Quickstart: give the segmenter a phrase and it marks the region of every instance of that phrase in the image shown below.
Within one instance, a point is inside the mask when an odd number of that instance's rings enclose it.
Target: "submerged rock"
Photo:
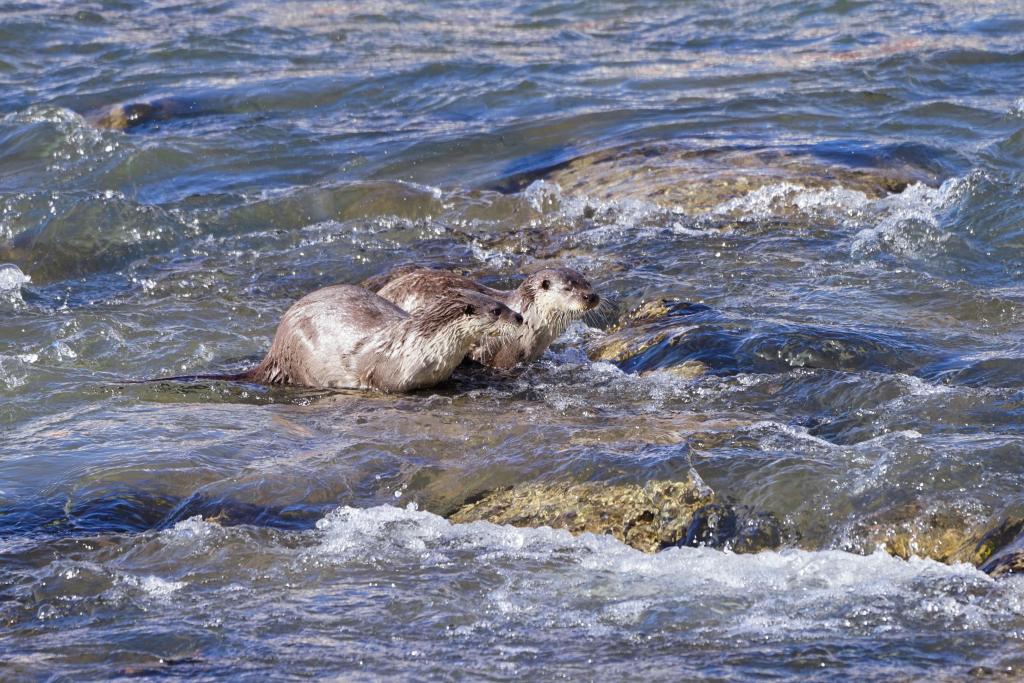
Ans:
[[[664,298],[644,302],[623,316],[608,330],[608,334],[593,344],[589,352],[590,359],[594,361],[622,362],[643,352],[666,338],[668,331],[660,328],[650,329],[646,327],[647,323],[659,321],[668,316],[674,307],[682,303]]]
[[[925,512],[917,505],[908,505],[884,512],[884,519],[865,520],[854,528],[854,536],[863,540],[865,552],[880,548],[890,554],[903,559],[914,557],[927,558],[946,563],[972,562],[972,551],[977,541],[972,524],[961,516],[953,512],[940,510]]]
[[[983,571],[995,577],[1024,572],[1024,516],[1023,517],[1005,518],[983,535],[974,548],[971,560]]]
[[[667,367],[642,372],[641,375],[648,376],[653,373],[660,372],[671,375],[679,379],[688,380],[694,380],[706,374],[710,368],[704,363],[697,360],[687,360],[680,364],[667,366]]]
[[[658,299],[645,302],[625,315],[610,329],[608,334],[591,345],[589,353],[590,360],[623,363],[666,341],[682,332],[679,319],[710,311],[708,306],[667,299]],[[707,371],[707,366],[700,361],[689,360],[650,369],[666,371],[686,379],[698,377]]]
[[[844,188],[874,198],[901,192],[911,183],[938,184],[941,179],[929,169],[879,153],[873,155],[862,150],[820,150],[813,147],[778,148],[734,147],[695,149],[669,143],[614,148],[583,155],[564,163],[507,180],[498,188],[506,191],[522,189],[537,179],[556,183],[565,193],[583,195],[598,200],[641,200],[694,215],[707,212],[728,202],[770,185],[786,184],[811,189]]]
[[[694,471],[685,481],[652,481],[642,486],[630,484],[572,483],[526,484],[487,494],[479,501],[465,505],[449,517],[453,522],[462,523],[484,520],[494,523],[523,527],[547,526],[567,530],[574,534],[586,533],[607,534],[639,550],[650,552],[685,542],[696,513],[702,508],[714,502],[714,492],[703,483]]]
[[[923,514],[919,506],[909,505],[887,512],[885,521],[876,520],[859,524],[854,528],[854,535],[865,542],[864,551],[879,548],[899,558],[922,557],[946,563],[968,563],[995,577],[1024,572],[1024,517],[1016,516],[1004,517],[994,524],[977,524],[952,511],[936,510]]]
[[[679,545],[698,547],[703,546],[726,549],[739,553],[751,553],[778,548],[782,542],[782,528],[777,519],[769,513],[758,513],[746,506],[736,506],[718,503],[713,503],[703,507],[695,514],[687,531],[686,537]]]

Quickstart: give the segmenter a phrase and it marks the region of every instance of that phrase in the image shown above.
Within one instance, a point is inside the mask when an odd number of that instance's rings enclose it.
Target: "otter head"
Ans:
[[[598,306],[600,298],[588,280],[579,272],[569,268],[559,267],[544,269],[530,275],[520,288],[531,305],[535,307],[543,319],[551,319],[569,317],[579,317]]]
[[[523,322],[522,316],[495,299],[475,291],[464,289],[455,289],[447,292],[434,303],[413,316],[422,332],[434,333],[444,330],[444,334],[450,334],[469,339],[475,339],[485,336],[496,336],[515,333]]]
[[[461,305],[463,318],[462,325],[475,330],[481,336],[497,336],[514,334],[523,322],[522,315],[510,309],[504,304],[489,296],[470,290],[460,289],[453,292],[453,296]]]

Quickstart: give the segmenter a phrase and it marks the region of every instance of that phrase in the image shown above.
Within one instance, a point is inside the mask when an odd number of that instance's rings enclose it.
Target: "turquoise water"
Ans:
[[[498,3],[10,2],[0,5],[0,263],[0,340],[0,677],[12,680],[79,680],[115,677],[509,679],[962,679],[970,672],[1017,675],[1024,664],[1024,582],[991,578],[971,567],[881,553],[876,528],[927,530],[937,517],[979,528],[1024,511],[1024,16],[1018,2],[975,3],[765,2]],[[572,327],[542,360],[514,378],[467,372],[435,390],[395,398],[197,382],[126,384],[123,380],[240,369],[262,356],[280,314],[303,293],[332,282],[355,282],[407,260],[463,266],[504,287],[534,265],[552,259],[586,272],[611,308]],[[608,538],[445,521],[444,515],[483,491],[528,481],[685,479],[691,470],[739,509],[778,520],[781,548],[752,555],[689,546],[647,556]],[[575,191],[539,177],[582,154],[660,144],[712,154],[754,149],[857,169],[906,168],[916,183],[882,198],[848,186],[806,187],[784,179],[699,209],[658,204],[611,185]],[[621,364],[589,361],[584,351],[636,303],[666,296],[706,305],[676,310],[665,322],[674,337]],[[124,132],[92,125],[111,105],[172,98],[180,112]],[[697,380],[657,371],[690,359],[709,366]]]

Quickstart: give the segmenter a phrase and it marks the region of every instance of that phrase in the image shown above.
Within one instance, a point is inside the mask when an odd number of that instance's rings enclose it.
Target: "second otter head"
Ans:
[[[577,317],[597,307],[600,302],[600,298],[589,281],[579,272],[567,267],[546,268],[530,275],[520,288],[531,294],[533,304],[544,316],[568,316]]]
[[[467,319],[468,324],[479,327],[482,335],[497,336],[515,333],[518,327],[523,324],[523,316],[519,313],[512,310],[504,304],[489,296],[470,290],[460,289],[456,294],[463,304],[463,314]]]
[[[446,326],[458,330],[464,335],[470,337],[496,336],[516,333],[518,329],[523,323],[523,316],[491,297],[475,291],[464,289],[456,289],[448,292],[442,299],[425,309],[417,317],[421,324],[429,328],[439,329]]]

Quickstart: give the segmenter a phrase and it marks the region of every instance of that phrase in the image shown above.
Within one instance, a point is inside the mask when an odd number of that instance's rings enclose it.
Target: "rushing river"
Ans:
[[[943,537],[1024,513],[1024,14],[1017,2],[516,2],[412,3],[7,0],[0,4],[0,264],[0,351],[0,680],[74,680],[120,677],[412,679],[900,679],[959,680],[969,675],[1020,676],[1024,665],[1024,579],[992,576],[965,562],[936,560]],[[399,397],[277,389],[220,382],[125,381],[246,368],[263,355],[280,315],[297,297],[331,282],[355,282],[407,261],[463,267],[495,286],[511,286],[529,269],[557,262],[585,271],[609,305],[577,324],[532,367],[502,376],[468,368],[437,389]],[[762,552],[738,553],[727,543],[642,553],[610,537],[446,519],[455,509],[489,491],[532,482],[637,483],[698,477],[748,523],[765,523],[773,540]],[[657,337],[617,360],[590,360],[614,324],[643,300],[670,300]],[[113,105],[151,102],[161,115],[125,130],[110,127]],[[730,181],[739,171],[761,178],[748,187]]]

